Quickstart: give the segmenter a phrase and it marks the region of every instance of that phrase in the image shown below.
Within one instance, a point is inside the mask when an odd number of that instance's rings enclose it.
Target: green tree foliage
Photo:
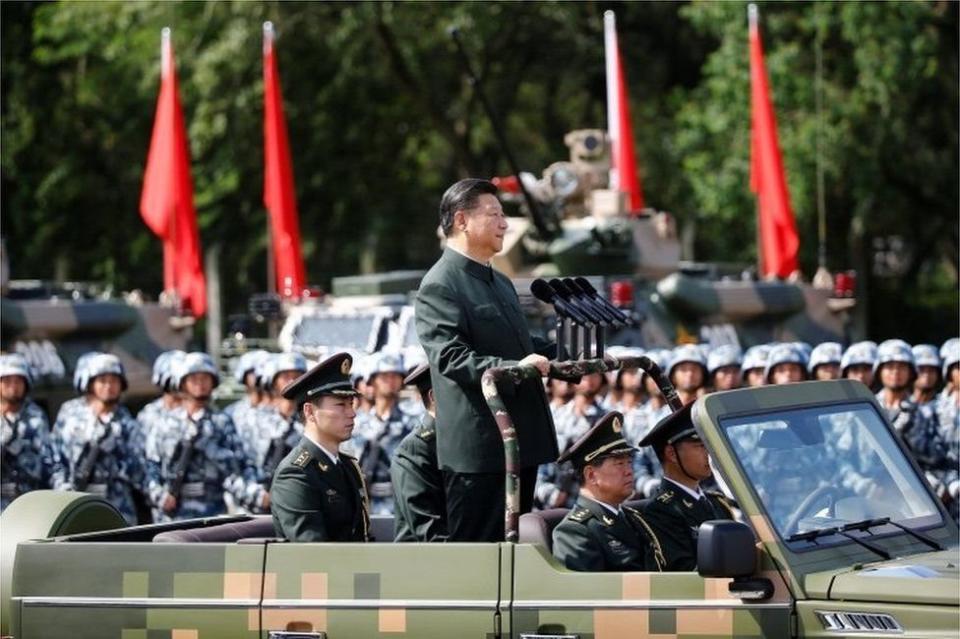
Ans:
[[[436,204],[444,187],[460,176],[504,174],[509,170],[452,48],[446,27],[457,24],[523,169],[535,171],[566,155],[562,134],[573,128],[605,126],[602,11],[615,9],[633,105],[634,127],[648,202],[695,226],[697,259],[754,261],[754,202],[748,188],[749,92],[745,7],[738,3],[263,3],[2,3],[2,228],[15,277],[64,277],[107,280],[119,288],[160,289],[161,246],[141,222],[137,206],[159,83],[159,33],[170,25],[191,145],[197,208],[203,245],[220,244],[226,309],[239,311],[250,293],[266,289],[266,220],[262,199],[262,100],[261,23],[274,21],[309,279],[325,286],[333,276],[377,269],[423,267],[436,257]],[[820,131],[827,192],[829,267],[872,272],[873,238],[902,237],[910,250],[896,275],[869,281],[875,298],[898,290],[919,309],[938,309],[944,332],[956,329],[957,209],[957,4],[943,3],[762,4],[763,34],[793,201],[804,241],[802,261],[807,274],[816,268],[816,137]],[[816,126],[814,50],[818,37],[823,43],[824,116]],[[874,327],[880,332],[908,330],[887,322],[874,310]]]

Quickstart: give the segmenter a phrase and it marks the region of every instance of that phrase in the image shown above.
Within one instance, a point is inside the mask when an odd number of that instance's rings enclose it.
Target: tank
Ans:
[[[36,379],[30,395],[53,416],[63,402],[75,395],[72,380],[77,361],[82,354],[92,351],[109,352],[119,356],[130,384],[123,401],[135,409],[158,394],[151,381],[153,360],[164,350],[185,349],[192,335],[193,318],[179,317],[172,307],[144,300],[138,292],[115,297],[89,284],[58,284],[37,280],[11,280],[3,287],[0,299],[0,349],[5,352],[21,352],[31,364]]]

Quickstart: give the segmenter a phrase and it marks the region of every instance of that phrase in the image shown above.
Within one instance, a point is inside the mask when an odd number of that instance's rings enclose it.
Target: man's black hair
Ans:
[[[496,195],[498,189],[493,183],[487,180],[474,178],[469,178],[458,181],[448,188],[442,197],[439,209],[439,217],[440,225],[445,236],[452,236],[454,215],[457,210],[466,210],[475,207],[479,196],[483,194]]]

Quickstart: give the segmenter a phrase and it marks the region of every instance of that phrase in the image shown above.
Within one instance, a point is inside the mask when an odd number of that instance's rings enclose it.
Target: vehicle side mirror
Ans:
[[[713,520],[701,524],[699,528],[697,555],[698,574],[705,577],[728,578],[746,577],[752,575],[756,568],[756,541],[753,533],[747,525],[741,522],[726,520]]]
[[[756,540],[752,531],[745,523],[728,520],[713,520],[701,524],[699,528],[697,553],[699,574],[704,577],[723,578],[733,578],[728,587],[731,595],[740,599],[757,600],[769,599],[774,593],[774,587],[771,581],[764,577],[752,577],[757,567]]]

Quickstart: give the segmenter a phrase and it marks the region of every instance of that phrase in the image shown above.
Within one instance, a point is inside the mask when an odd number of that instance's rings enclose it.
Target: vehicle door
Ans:
[[[501,590],[500,545],[492,543],[433,544],[393,543],[284,543],[268,545],[264,578],[262,610],[263,638],[268,639],[271,632],[298,632],[297,637],[325,637],[331,639],[383,636],[424,638],[437,637],[493,637],[498,635]]]

